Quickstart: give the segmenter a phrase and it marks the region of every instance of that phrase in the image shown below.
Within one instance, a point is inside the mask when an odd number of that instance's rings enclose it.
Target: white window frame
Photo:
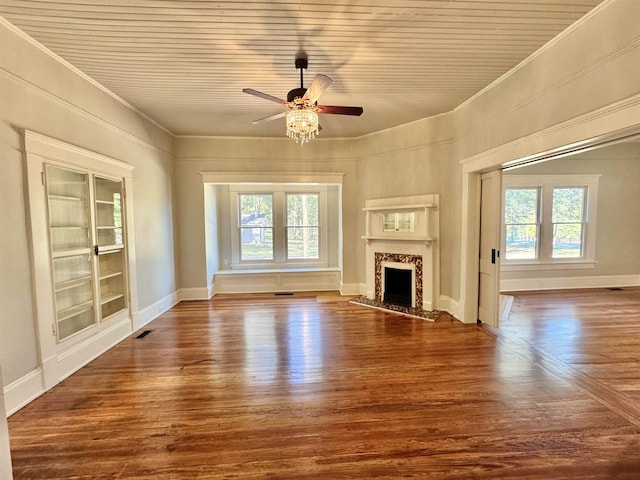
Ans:
[[[598,187],[600,175],[590,174],[581,175],[503,175],[502,244],[502,251],[506,253],[506,237],[504,203],[506,189],[529,188],[535,188],[539,190],[538,202],[539,222],[537,252],[537,259],[507,259],[505,254],[501,261],[501,269],[505,271],[531,270],[570,269],[581,269],[596,268],[596,232]],[[553,190],[559,188],[575,188],[581,187],[586,189],[583,241],[583,256],[576,258],[552,258],[552,220]]]
[[[231,257],[232,261],[230,267],[239,270],[273,269],[284,268],[323,268],[328,267],[327,187],[322,185],[268,185],[232,184],[230,188],[230,213]],[[239,198],[241,194],[273,194],[273,260],[251,261],[241,261],[241,248]],[[298,193],[313,193],[319,195],[319,259],[287,259],[286,216],[286,194],[295,194]]]

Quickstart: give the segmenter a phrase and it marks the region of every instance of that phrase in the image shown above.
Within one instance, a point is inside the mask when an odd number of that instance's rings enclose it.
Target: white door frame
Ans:
[[[480,225],[479,254],[479,303],[478,320],[496,328],[498,327],[499,319],[500,273],[500,256],[502,224],[502,169],[496,169],[481,175]]]

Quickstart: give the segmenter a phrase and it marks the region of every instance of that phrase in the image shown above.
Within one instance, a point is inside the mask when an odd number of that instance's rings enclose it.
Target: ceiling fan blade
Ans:
[[[312,104],[316,103],[320,96],[328,86],[332,83],[332,79],[326,75],[318,74],[314,79],[303,97],[303,100],[309,100]]]
[[[275,114],[259,119],[253,121],[252,124],[255,125],[263,123],[284,117],[288,112],[284,111],[286,112],[282,112]]]
[[[349,115],[360,116],[363,112],[363,107],[340,106],[317,105],[315,109],[318,113],[328,114],[332,114]]]
[[[286,104],[288,103],[284,100],[279,98],[259,91],[249,88],[245,88],[242,92],[249,94],[268,100],[281,104]]]

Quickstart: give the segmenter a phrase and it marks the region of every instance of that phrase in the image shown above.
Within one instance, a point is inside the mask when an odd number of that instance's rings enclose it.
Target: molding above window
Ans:
[[[200,172],[203,178],[203,183],[212,184],[242,184],[246,185],[253,184],[276,184],[280,185],[287,184],[331,185],[342,185],[345,172]]]
[[[524,187],[533,186],[540,187],[549,186],[558,187],[581,186],[585,186],[589,187],[598,185],[600,174],[579,174],[575,175],[561,174],[553,175],[543,174],[539,175],[535,174],[531,175],[503,175],[503,186],[512,187]]]

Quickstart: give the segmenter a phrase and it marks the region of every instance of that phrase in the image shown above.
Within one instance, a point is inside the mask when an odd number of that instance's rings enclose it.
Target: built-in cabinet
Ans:
[[[125,163],[27,130],[24,138],[28,193],[34,294],[38,333],[37,337],[43,390],[48,389],[132,333],[137,308],[134,252],[127,247],[133,243],[132,211],[126,196],[131,194],[133,168]]]
[[[59,342],[127,308],[126,255],[123,222],[123,180],[103,178],[92,172],[77,171],[55,165],[45,164],[45,178],[50,236],[51,263],[53,272],[56,322],[54,328]]]

